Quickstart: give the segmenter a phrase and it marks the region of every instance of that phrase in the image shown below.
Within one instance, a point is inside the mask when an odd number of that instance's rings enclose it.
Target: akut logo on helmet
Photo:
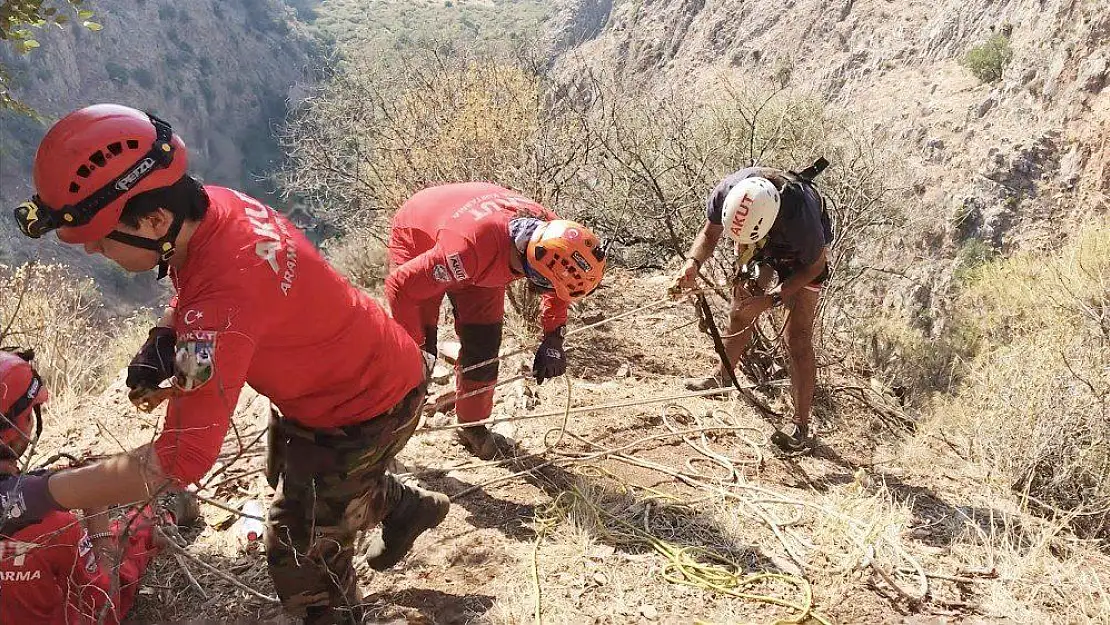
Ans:
[[[116,189],[122,192],[126,192],[147,173],[156,166],[153,158],[147,157],[137,164],[133,170],[117,181],[115,185]]]
[[[754,198],[749,194],[745,194],[741,199],[736,212],[733,217],[732,224],[730,225],[731,233],[735,236],[741,236],[746,219],[754,202]]]

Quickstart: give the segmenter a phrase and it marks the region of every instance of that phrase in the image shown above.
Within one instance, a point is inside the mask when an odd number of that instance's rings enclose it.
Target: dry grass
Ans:
[[[762,468],[747,466],[738,482],[701,478],[704,489],[694,489],[657,470],[632,470],[625,460],[602,462],[604,474],[577,466],[568,479],[492,486],[456,506],[448,523],[420,543],[417,555],[397,571],[363,579],[382,610],[423,611],[430,600],[442,614],[464,612],[480,622],[512,624],[535,621],[533,570],[537,570],[544,622],[769,622],[797,611],[734,593],[738,591],[797,603],[804,593],[784,578],[748,578],[758,573],[782,573],[810,580],[818,614],[836,623],[881,622],[897,612],[1007,618],[1017,622],[1102,623],[1109,607],[1110,558],[1093,542],[1075,538],[1073,518],[1036,516],[1011,488],[1001,447],[990,448],[997,457],[981,458],[998,433],[983,428],[984,442],[971,444],[972,420],[953,410],[925,422],[915,437],[880,454],[892,458],[871,466],[817,456],[788,462],[768,459]],[[36,316],[26,318],[17,333],[56,328],[42,349],[49,366],[67,401],[52,407],[46,448],[109,452],[147,442],[158,431],[158,417],[134,413],[124,398],[118,380],[98,396],[105,372],[126,359],[146,328],[143,316],[132,318],[108,337],[93,321],[96,309],[82,292],[48,269],[26,267],[4,274],[0,301],[7,319],[16,285],[31,285],[24,298]],[[607,356],[633,364],[633,377],[596,381],[599,363],[584,358],[574,362],[595,372],[595,382],[575,379],[575,404],[674,392],[669,366],[688,366],[705,347],[690,326],[668,335],[668,350],[657,350],[661,329],[680,327],[689,312],[677,307],[624,321],[580,341],[584,346],[601,337],[614,340]],[[158,561],[136,617],[151,621],[224,614],[245,619],[273,617],[277,608],[252,602],[217,578],[194,568],[207,596],[192,588],[174,559]],[[990,298],[990,332],[1008,328],[1010,342],[1046,350],[1020,328],[1051,329],[1050,317],[1027,309],[1019,292],[987,288],[1001,267],[985,268],[966,296]],[[229,534],[208,526],[188,549],[269,593],[263,555],[229,543]],[[655,407],[596,414],[572,420],[571,431],[612,444],[661,431]],[[1067,270],[1105,271],[1105,241],[1096,229],[1079,237],[1052,262],[1027,264],[1019,257],[1013,267],[1068,275]],[[614,314],[651,299],[665,282],[617,272],[608,298],[590,303],[592,311]],[[442,437],[423,435],[405,449],[404,462],[433,468],[472,461]],[[696,470],[719,477],[719,470],[687,461],[701,454],[685,442],[628,452],[678,473]],[[725,411],[736,422],[764,432],[769,428],[738,404],[700,399],[685,403],[694,422]],[[231,502],[265,493],[257,475],[218,488],[215,497]],[[750,459],[753,449],[731,435],[710,438],[708,447],[739,462]],[[81,345],[95,377],[68,383],[76,354],[57,355],[51,346]],[[520,423],[515,435],[533,451],[538,450],[552,421]],[[237,420],[244,433],[259,428],[266,411],[244,395]],[[453,472],[462,486],[517,470],[509,465]],[[1070,291],[1088,305],[1100,302],[1104,292],[1072,281]],[[545,385],[538,411],[562,407],[562,391]],[[928,596],[917,604],[906,599],[922,582],[917,566],[929,574]],[[536,505],[523,532],[510,530],[522,505]],[[1000,348],[982,351],[972,365],[999,367],[994,359]],[[695,572],[683,583],[674,583],[676,560]],[[262,459],[251,456],[234,467],[244,474]],[[1024,437],[1052,443],[1050,428]],[[1065,318],[1073,334],[1084,327],[1076,316]],[[984,379],[1016,385],[1017,379],[998,374]],[[228,437],[225,459],[237,449],[234,437]],[[1073,470],[1069,457],[1059,456],[1059,467]],[[208,507],[207,520],[213,524],[220,513]],[[498,415],[516,410],[501,403]],[[667,546],[685,548],[668,556]]]
[[[371,229],[358,229],[348,233],[341,238],[327,243],[325,247],[325,253],[330,263],[355,285],[361,288],[376,292],[380,290],[388,273],[388,250],[382,238]]]
[[[29,263],[15,268],[0,265],[0,345],[15,345],[34,348],[36,355],[36,366],[57,402],[69,395],[80,395],[94,390],[101,384],[103,360],[101,353],[108,341],[108,335],[101,325],[101,302],[92,280],[74,278],[68,268],[61,265]]]
[[[956,508],[952,512],[952,534],[940,536],[917,520],[917,503],[884,484],[865,477],[815,496],[774,488],[746,500],[691,497],[689,505],[635,497],[579,482],[580,496],[555,512],[545,509],[532,526],[543,533],[536,548],[517,551],[515,581],[486,616],[491,624],[534,622],[537,573],[543,623],[648,621],[677,622],[773,622],[791,611],[750,597],[739,598],[715,588],[667,583],[668,559],[643,540],[628,540],[629,528],[638,528],[672,544],[694,546],[705,551],[699,558],[708,564],[728,560],[738,578],[766,572],[787,572],[810,580],[819,612],[832,622],[875,622],[876,616],[902,610],[977,615],[1023,622],[1105,623],[1110,558],[1093,544],[1072,538],[1063,524],[1043,522],[1026,514],[997,512],[988,525]],[[741,586],[743,592],[784,600],[799,600],[798,587],[774,580]],[[749,506],[774,499],[795,502],[775,510],[778,533]],[[923,602],[908,601],[926,582],[920,572],[926,573],[928,594]],[[803,556],[801,566],[791,561],[788,549]],[[940,537],[949,542],[941,548],[934,543]]]
[[[104,311],[100,296],[91,279],[75,277],[72,269],[63,265],[29,263],[16,267],[0,266],[0,345],[33,348],[35,352],[34,364],[50,393],[50,400],[44,411],[44,434],[33,455],[25,458],[34,466],[56,451],[79,455],[83,453],[117,453],[151,441],[158,419],[147,415],[133,415],[120,422],[114,418],[129,411],[121,405],[106,406],[94,399],[115,383],[122,384],[121,372],[143,341],[154,316],[149,310],[141,310],[121,321],[112,321]],[[125,393],[116,387],[116,398],[126,404]]]
[[[113,382],[121,371],[126,368],[138,349],[147,339],[150,328],[156,324],[160,315],[151,309],[144,308],[136,311],[129,316],[113,324],[111,336],[102,352],[102,384],[105,388]]]
[[[1110,558],[1099,541],[1076,538],[1067,515],[1046,519],[1040,510],[1031,510],[1009,486],[992,477],[990,466],[961,457],[966,440],[945,432],[935,420],[926,424],[918,436],[904,443],[899,451],[904,466],[915,475],[935,476],[932,482],[948,490],[963,493],[968,505],[954,506],[948,517],[953,520],[945,529],[947,535],[933,557],[945,559],[947,571],[961,577],[975,577],[975,586],[958,585],[965,598],[973,598],[980,613],[1007,616],[1020,623],[1105,623],[1110,597]]]
[[[959,301],[957,315],[969,333],[979,338],[977,354],[967,365],[967,377],[951,397],[938,401],[933,414],[938,426],[969,440],[973,460],[984,463],[991,475],[1037,501],[1076,514],[1074,525],[1094,535],[1110,536],[1110,484],[1106,480],[1110,467],[1110,220],[1091,222],[1054,256],[1031,252],[988,264],[976,271]]]

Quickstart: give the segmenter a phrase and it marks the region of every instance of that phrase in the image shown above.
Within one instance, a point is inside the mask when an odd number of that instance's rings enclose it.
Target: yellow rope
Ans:
[[[608,448],[567,431],[570,414],[664,402],[721,392],[717,390],[678,396],[634,399],[595,406],[573,407],[570,378],[564,378],[567,390],[566,403],[562,411],[488,420],[489,423],[562,415],[560,426],[548,429],[543,438],[544,451],[563,456],[527,470],[470,487],[452,497],[456,499],[481,488],[550,466],[575,464],[608,458],[662,472],[708,494],[698,501],[724,498],[739,502],[754,518],[765,524],[784,547],[788,556],[799,566],[804,566],[797,544],[809,551],[818,550],[788,528],[801,520],[804,508],[851,521],[856,532],[860,521],[811,503],[786,498],[779,494],[743,483],[738,468],[764,463],[759,444],[739,433],[758,429],[736,425],[714,413],[709,416],[723,426],[683,428],[676,423],[683,417],[700,425],[698,417],[684,407],[673,404],[664,407],[662,417],[667,434],[643,437],[631,443]],[[652,533],[649,508],[640,527],[612,513],[583,493],[577,485],[561,492],[535,516],[536,539],[532,551],[531,574],[534,598],[533,615],[536,625],[542,625],[542,583],[539,567],[540,549],[549,532],[574,513],[585,514],[611,544],[646,547],[666,560],[659,574],[665,581],[790,610],[771,624],[798,624],[812,620],[822,625],[831,625],[827,617],[815,611],[812,585],[805,577],[776,572],[758,572],[745,576],[743,565],[706,547],[677,545]],[[685,472],[644,460],[629,452],[646,441],[677,437],[699,454],[688,462]],[[579,473],[610,476],[626,494],[635,495],[635,488],[652,496],[645,502],[669,502],[689,509],[695,501],[645,487],[634,487],[601,467],[583,466]],[[742,460],[711,450],[709,431],[730,432],[753,450],[754,459]],[[900,546],[888,540],[896,554],[907,561],[923,583],[916,596],[923,596],[928,592],[923,568]],[[795,597],[781,597],[756,591],[775,582],[793,587]],[[592,453],[571,453],[557,448],[567,436],[594,449]],[[693,466],[696,460],[726,471],[723,478],[701,473]],[[847,530],[843,532],[858,547],[874,549],[867,530],[862,538]],[[790,506],[796,513],[784,521],[769,506]],[[625,317],[660,305],[659,301],[618,316]],[[730,491],[737,488],[752,493],[743,495]],[[884,575],[890,585],[903,592],[890,578]],[[426,430],[449,429],[460,426],[443,426]],[[555,431],[559,437],[548,442]],[[601,323],[580,330],[592,329]]]
[[[532,559],[532,572],[534,595],[534,618],[536,625],[542,625],[542,589],[539,574],[539,550],[546,533],[558,524],[550,513],[558,503],[565,493],[560,493],[544,512],[536,516],[536,539],[533,550]],[[572,389],[569,376],[563,376],[566,386],[566,400],[565,409],[561,426],[547,431],[544,436],[545,451],[557,446],[562,440],[568,423],[572,405]],[[554,431],[560,431],[559,437],[554,443],[547,445],[547,437]]]
[[[812,619],[823,625],[830,625],[827,618],[814,611],[812,587],[805,578],[779,573],[760,573],[744,576],[742,565],[724,556],[702,547],[680,546],[655,536],[646,520],[644,529],[615,515],[596,503],[576,486],[562,493],[536,518],[543,532],[547,531],[560,519],[569,517],[576,506],[588,514],[608,540],[619,545],[648,547],[667,560],[660,574],[666,581],[789,609],[797,613],[777,619],[773,623],[801,623],[808,619]],[[780,581],[796,587],[801,596],[800,600],[791,600],[745,590],[770,581]],[[537,600],[539,596],[538,567],[534,567]],[[630,493],[634,490],[625,483],[624,490]],[[594,471],[599,475],[606,472]],[[678,499],[668,495],[668,499]]]

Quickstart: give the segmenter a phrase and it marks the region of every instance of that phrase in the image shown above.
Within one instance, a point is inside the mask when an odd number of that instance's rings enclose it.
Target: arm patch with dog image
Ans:
[[[214,331],[192,330],[179,335],[175,350],[175,367],[174,386],[186,392],[198,390],[213,378],[215,370],[215,353],[217,333]]]

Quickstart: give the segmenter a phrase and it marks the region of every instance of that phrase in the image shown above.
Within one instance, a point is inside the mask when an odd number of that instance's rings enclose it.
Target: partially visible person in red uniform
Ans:
[[[151,506],[129,512],[126,518],[109,523],[107,510],[88,510],[84,520],[69,512],[52,511],[39,522],[28,523],[19,516],[0,525],[0,623],[33,623],[44,625],[116,624],[122,620],[133,605],[141,576],[160,547],[153,530],[157,522],[189,524],[196,518],[196,500],[176,492],[175,512],[155,513]],[[22,473],[19,461],[41,432],[41,411],[50,396],[31,364],[32,353],[0,350],[0,484],[35,477],[36,472]],[[118,551],[118,591],[113,594],[110,570]],[[19,501],[4,501],[8,507],[19,507]]]
[[[416,193],[394,214],[389,245],[391,271],[384,286],[393,317],[434,359],[440,306],[445,293],[451,301],[461,348],[457,365],[455,410],[460,423],[471,423],[488,418],[492,411],[493,391],[466,396],[493,383],[498,377],[498,363],[466,370],[498,355],[502,333],[506,287],[514,280],[526,278],[541,291],[541,321],[544,337],[534,359],[533,372],[538,383],[564,374],[566,367],[563,338],[569,305],[592,292],[601,280],[606,263],[598,237],[582,224],[561,219],[550,210],[517,193],[490,183],[474,182],[436,186]],[[480,458],[489,459],[498,453],[494,437],[485,426],[458,429],[459,440]]]
[[[29,491],[43,508],[84,508],[144,498],[166,486],[194,483],[214,465],[244,382],[269,398],[280,415],[270,422],[268,479],[277,492],[270,510],[265,541],[270,574],[286,610],[308,623],[360,623],[363,614],[352,559],[356,534],[382,523],[382,541],[374,545],[368,562],[376,569],[388,568],[404,557],[419,534],[443,521],[449,508],[447,497],[398,482],[385,468],[415,431],[426,388],[424,359],[414,341],[374,301],[344,280],[284,216],[235,190],[201,185],[186,173],[186,148],[167,123],[140,111],[116,105],[97,105],[71,113],[48,132],[35,157],[36,198],[16,211],[22,232],[34,238],[54,229],[65,243],[82,244],[89,254],[102,254],[133,273],[159,267],[159,275],[171,274],[177,296],[130,366],[127,381],[135,404],[148,409],[170,396],[164,427],[154,444],[83,468],[57,472]]]

